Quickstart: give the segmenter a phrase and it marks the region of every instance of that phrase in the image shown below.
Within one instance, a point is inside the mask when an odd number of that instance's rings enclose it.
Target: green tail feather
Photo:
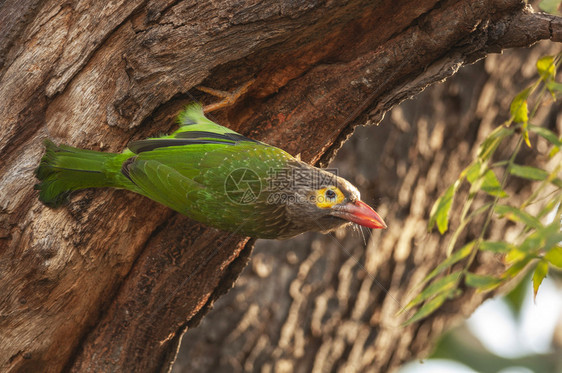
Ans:
[[[109,187],[126,188],[130,182],[121,174],[120,169],[122,162],[128,157],[123,154],[108,153],[79,149],[64,145],[58,146],[48,139],[44,142],[46,151],[35,174],[41,182],[34,187],[40,191],[39,198],[46,206],[57,207],[64,203],[68,194],[75,190],[94,187]]]

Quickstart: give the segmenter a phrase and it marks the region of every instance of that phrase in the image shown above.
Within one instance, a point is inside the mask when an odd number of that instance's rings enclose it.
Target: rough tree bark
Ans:
[[[377,1],[317,2],[313,1],[277,2],[114,1],[108,4],[93,1],[71,2],[5,1],[0,6],[0,188],[0,371],[167,371],[184,331],[197,325],[216,299],[230,288],[248,260],[254,241],[202,226],[138,195],[116,190],[85,191],[75,194],[67,207],[52,211],[37,202],[33,172],[42,154],[41,140],[45,137],[84,148],[120,151],[131,140],[171,130],[178,110],[197,95],[192,88],[201,83],[226,90],[256,77],[247,95],[237,105],[213,116],[243,134],[277,145],[311,163],[325,165],[358,124],[378,123],[390,107],[456,72],[460,66],[506,48],[525,46],[541,39],[562,40],[559,18],[535,14],[519,1]],[[328,294],[319,309],[333,309],[333,299],[343,303],[369,290],[375,302],[360,312],[372,327],[380,325],[391,301],[381,289],[363,280],[407,285],[440,259],[436,252],[408,258],[414,234],[402,235],[401,230],[389,230],[382,256],[369,250],[364,267],[377,278],[355,277],[357,293],[339,292]],[[410,327],[407,332],[385,326],[378,333],[377,343],[364,358],[371,366],[390,367],[410,356],[393,353],[397,346],[415,355],[425,347],[420,336],[431,335],[457,315],[464,304],[475,305],[466,297],[434,318]],[[354,357],[361,352],[339,342],[350,337],[368,346],[373,340],[368,331],[353,335],[354,325],[339,330],[333,344],[308,356],[303,336],[281,331],[284,343],[298,341],[298,354],[327,360],[339,349]],[[423,173],[423,168],[397,164],[398,172],[387,180],[379,175],[373,193],[379,195]],[[290,256],[290,262],[326,260],[336,253],[321,247],[332,238],[323,237],[307,257]],[[413,193],[411,220],[405,219],[408,233],[424,230]],[[290,290],[302,299],[316,289],[293,284]],[[323,333],[323,318],[314,317],[309,320],[312,333]],[[442,158],[427,172],[439,172],[447,153],[431,146]],[[282,369],[287,360],[280,349],[271,352]],[[298,317],[298,304],[292,304],[286,318]],[[383,204],[390,227],[396,218]],[[330,281],[316,272],[317,281]],[[261,310],[252,307],[249,318]],[[384,137],[373,141],[383,147]],[[392,258],[392,266],[381,265]],[[349,258],[348,268],[356,266]]]

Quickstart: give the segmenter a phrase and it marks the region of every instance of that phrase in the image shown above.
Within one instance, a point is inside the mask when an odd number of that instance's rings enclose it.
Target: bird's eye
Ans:
[[[342,202],[345,198],[344,194],[342,193],[340,189],[335,186],[328,186],[330,187],[323,188],[316,191],[314,198],[317,207],[322,209],[327,208],[331,208],[335,205]]]
[[[325,193],[326,200],[332,202],[336,200],[337,196],[336,192],[335,191],[331,189],[327,189]]]

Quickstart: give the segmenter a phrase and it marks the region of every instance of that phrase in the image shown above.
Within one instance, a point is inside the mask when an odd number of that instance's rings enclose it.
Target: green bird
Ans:
[[[178,120],[180,128],[170,135],[131,142],[122,153],[108,153],[80,149],[64,145],[57,146],[49,140],[45,141],[46,151],[36,172],[40,200],[49,207],[59,207],[71,191],[95,187],[110,187],[124,189],[138,193],[167,206],[197,221],[219,229],[257,238],[286,239],[308,231],[327,232],[351,223],[377,229],[386,228],[384,221],[373,209],[360,200],[360,192],[348,181],[329,172],[309,165],[278,148],[243,136],[206,118],[200,105],[192,104],[179,114]]]

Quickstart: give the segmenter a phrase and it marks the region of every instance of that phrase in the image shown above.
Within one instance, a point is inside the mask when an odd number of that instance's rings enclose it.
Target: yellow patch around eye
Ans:
[[[315,191],[315,198],[316,206],[320,208],[330,208],[337,204],[341,203],[345,197],[338,187],[331,186],[329,187],[323,188]],[[335,194],[335,198],[329,198],[326,194],[327,190],[332,190]]]

